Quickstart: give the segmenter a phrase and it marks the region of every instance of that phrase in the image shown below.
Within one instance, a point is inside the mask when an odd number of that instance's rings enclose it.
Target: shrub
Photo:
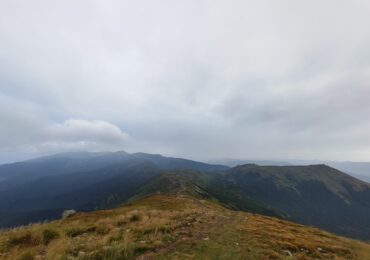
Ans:
[[[71,227],[65,231],[66,235],[70,237],[75,237],[85,233],[90,233],[95,231],[97,229],[94,227]]]
[[[172,230],[170,227],[166,226],[162,226],[158,228],[158,231],[164,234],[166,233],[170,233]]]
[[[37,245],[40,243],[40,239],[32,233],[29,231],[25,232],[20,232],[20,234],[10,234],[7,242],[7,246],[10,247],[21,245]]]
[[[125,217],[121,217],[117,219],[115,223],[116,226],[123,226],[127,224],[128,224],[128,222],[126,218]]]
[[[55,239],[59,237],[59,233],[55,230],[49,229],[45,229],[42,234],[43,238],[43,242],[46,246],[51,240]]]
[[[20,260],[34,260],[34,254],[30,252],[27,252],[23,254],[17,259]]]
[[[150,247],[146,245],[141,245],[134,248],[134,253],[135,255],[139,255],[144,253],[152,249],[150,248],[152,247]]]
[[[130,222],[136,222],[141,220],[141,216],[136,214],[133,215],[129,218]]]
[[[155,233],[156,229],[157,228],[151,227],[147,227],[149,228],[145,228],[141,230],[138,230],[138,233],[141,235],[146,235],[151,233]]]
[[[108,239],[108,243],[111,243],[119,241],[123,238],[122,233],[119,233],[111,235]]]
[[[97,226],[95,230],[97,234],[102,235],[108,234],[110,231],[110,227],[104,224],[101,224],[97,225]]]

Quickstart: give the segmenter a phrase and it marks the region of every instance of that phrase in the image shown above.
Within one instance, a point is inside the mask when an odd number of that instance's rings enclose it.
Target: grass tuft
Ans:
[[[34,260],[35,258],[34,253],[30,252],[26,252],[22,254],[18,259],[19,260]]]
[[[7,247],[12,248],[12,247],[21,246],[34,246],[39,244],[40,242],[40,238],[37,234],[27,230],[28,231],[20,230],[19,232],[15,233],[11,233],[8,238],[7,243]]]
[[[43,243],[46,245],[53,240],[59,237],[59,232],[53,229],[45,229],[42,234],[43,238]]]
[[[70,237],[76,237],[83,234],[88,233],[90,233],[95,232],[96,228],[97,227],[92,226],[89,226],[85,227],[74,227],[68,228],[65,232],[66,235]]]
[[[81,256],[81,260],[124,260],[133,259],[134,255],[134,250],[132,246],[130,245],[126,246],[118,245],[112,245],[114,246],[105,247],[99,250],[93,252],[89,254],[82,257]]]

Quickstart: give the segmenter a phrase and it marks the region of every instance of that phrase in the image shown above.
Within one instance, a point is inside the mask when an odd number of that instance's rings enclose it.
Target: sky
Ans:
[[[0,163],[13,161],[66,151],[139,151],[204,160],[222,158],[277,159],[308,159],[370,161],[370,0],[312,0],[308,1],[286,0],[243,0],[227,1],[211,0],[83,1],[13,0],[0,2]]]

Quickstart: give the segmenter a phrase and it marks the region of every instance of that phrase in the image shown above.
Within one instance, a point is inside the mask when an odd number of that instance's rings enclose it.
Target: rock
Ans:
[[[207,237],[202,239],[206,241],[210,239]]]
[[[62,219],[65,219],[71,216],[76,214],[77,212],[75,210],[71,209],[69,210],[67,210],[63,211],[62,215]]]

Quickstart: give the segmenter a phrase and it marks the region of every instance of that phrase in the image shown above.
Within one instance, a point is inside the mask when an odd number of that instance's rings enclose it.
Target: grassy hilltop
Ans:
[[[182,195],[172,195],[154,194],[122,207],[116,209],[83,213],[78,213],[65,219],[42,224],[37,224],[21,227],[0,233],[0,259],[21,259],[25,260],[40,259],[73,259],[96,260],[105,259],[110,260],[117,259],[370,259],[370,244],[337,236],[312,227],[308,227],[271,217],[226,209],[219,204],[210,201]]]

